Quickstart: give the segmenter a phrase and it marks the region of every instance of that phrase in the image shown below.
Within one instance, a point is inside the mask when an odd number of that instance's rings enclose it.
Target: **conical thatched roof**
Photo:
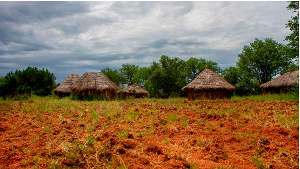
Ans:
[[[194,80],[184,87],[183,86],[182,91],[199,90],[218,89],[225,89],[230,91],[234,91],[235,89],[235,87],[222,78],[216,73],[213,71],[209,69],[204,69]]]
[[[268,82],[261,84],[260,87],[262,88],[275,87],[273,88],[283,87],[287,87],[292,85],[296,83],[299,83],[299,70],[291,72],[288,72]]]
[[[71,94],[71,89],[72,85],[74,85],[80,77],[78,74],[72,73],[74,74],[71,74],[57,87],[54,91],[55,94]]]
[[[88,72],[83,74],[72,88],[72,93],[84,94],[88,94],[92,92],[103,91],[112,91],[112,90],[116,92],[118,90],[118,86],[113,82],[105,75],[101,72]],[[85,92],[87,91],[88,93]]]
[[[149,92],[145,90],[138,85],[131,85],[133,86],[129,86],[123,89],[118,91],[117,93],[120,94],[118,93],[133,94],[138,94],[149,95]]]

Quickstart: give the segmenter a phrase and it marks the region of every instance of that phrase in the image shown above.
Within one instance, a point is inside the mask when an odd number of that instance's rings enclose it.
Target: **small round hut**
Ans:
[[[71,87],[72,94],[76,94],[82,97],[87,96],[100,96],[104,99],[114,100],[116,97],[118,86],[113,82],[105,75],[101,72],[88,72],[83,74],[72,88]]]
[[[184,87],[183,86],[182,91],[187,92],[188,92],[188,98],[189,100],[200,99],[217,99],[230,98],[232,95],[235,89],[235,87],[226,81],[213,71],[209,69],[204,69],[194,80]]]
[[[68,76],[67,77],[54,91],[54,95],[55,94],[60,97],[62,97],[69,96],[71,93],[71,89],[72,85],[74,85],[80,77],[78,74],[73,73]]]
[[[119,98],[124,99],[133,97],[131,98],[140,98],[149,97],[149,92],[145,90],[139,86],[137,85],[132,85],[130,86],[129,86],[123,89],[118,91],[117,93],[119,97]]]
[[[291,87],[298,83],[299,85],[299,70],[295,70],[297,71],[289,72],[277,77],[270,81],[262,84],[260,86],[262,94],[266,94],[271,93],[269,94],[278,93],[286,93],[291,90]]]

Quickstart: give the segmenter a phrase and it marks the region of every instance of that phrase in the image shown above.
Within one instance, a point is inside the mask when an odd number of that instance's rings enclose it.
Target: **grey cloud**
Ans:
[[[115,12],[120,14],[126,18],[134,18],[143,16],[149,14],[152,10],[156,10],[157,9],[161,11],[165,17],[177,17],[183,15],[187,13],[193,9],[193,2],[148,2],[144,1],[142,2],[116,2],[112,5],[110,9]]]
[[[33,30],[24,30],[19,27],[25,24],[29,25],[36,24],[41,24],[42,21],[63,17],[75,14],[87,12],[89,9],[88,3],[76,2],[77,3],[69,2],[0,2],[0,40],[3,44],[7,44],[11,42],[18,43],[28,43],[28,40],[23,39],[30,39],[30,41],[35,41],[38,43],[43,43],[36,41],[40,41],[33,36]],[[36,51],[40,49],[34,50],[34,46],[37,47],[37,45],[28,45],[31,46],[24,49],[26,50]],[[48,49],[50,47],[45,47]]]
[[[3,42],[1,43],[6,44],[10,42],[14,42],[19,40],[23,35],[21,32],[14,28],[15,26],[14,24],[2,23],[0,22],[1,23],[0,26],[0,42]]]
[[[111,5],[110,10],[120,14],[124,15],[127,17],[137,17],[142,16],[146,14],[151,10],[152,2],[127,2],[123,1],[121,2],[115,2]]]
[[[104,25],[113,23],[117,19],[109,18],[104,18],[93,16],[87,16],[89,17],[83,16],[82,18],[74,17],[75,18],[70,18],[66,23],[62,23],[59,25],[53,25],[53,27],[55,27],[62,31],[67,35],[75,35],[84,32],[88,31],[91,28],[96,25],[98,26],[100,25]],[[101,31],[100,29],[99,31]]]
[[[63,17],[69,15],[87,12],[89,8],[87,3],[79,2],[0,2],[0,22],[28,23],[35,22],[36,22],[40,20],[46,20],[59,17]]]
[[[204,42],[197,42],[193,40],[173,40],[163,39],[159,39],[161,40],[156,40],[148,45],[144,47],[141,47],[140,50],[147,49],[151,48],[160,49],[166,46],[178,46],[179,48],[183,47],[187,47],[193,45],[201,46],[207,44]]]
[[[5,46],[11,49],[2,51],[0,47],[0,53],[3,52],[7,51],[10,53],[18,53],[24,51],[39,51],[45,49],[51,49],[53,48],[39,40],[34,36],[33,31],[34,30],[23,30],[17,25],[13,23],[1,23],[0,21],[0,42],[2,43],[2,47]],[[9,44],[12,44],[10,43],[19,44],[20,47],[15,47],[11,48]],[[9,50],[14,50],[12,51]]]
[[[218,63],[222,69],[234,65],[244,45],[248,45],[256,38],[261,38],[271,37],[280,42],[288,33],[285,26],[293,12],[286,10],[287,2],[99,2],[0,2],[0,76],[5,76],[7,72],[17,69],[25,69],[29,66],[35,66],[39,68],[47,68],[57,76],[57,82],[61,82],[71,73],[76,73],[80,75],[87,71],[99,71],[106,67],[117,69],[127,62],[141,66],[150,66],[153,61],[157,61],[162,54],[172,57],[178,57],[185,60],[191,57],[208,59]]]

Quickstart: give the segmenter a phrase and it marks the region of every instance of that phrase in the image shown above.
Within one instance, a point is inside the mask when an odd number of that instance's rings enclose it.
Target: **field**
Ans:
[[[68,98],[59,99],[52,97],[33,97],[28,100],[14,101],[0,101],[0,168],[114,168],[236,168],[299,168],[299,100],[269,100],[250,98],[242,98],[230,100],[202,100],[190,101],[184,98],[164,99],[134,99],[123,101],[73,101]]]

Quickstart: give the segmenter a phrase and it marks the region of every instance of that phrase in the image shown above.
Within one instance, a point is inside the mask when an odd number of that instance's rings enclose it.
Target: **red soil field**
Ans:
[[[91,102],[73,101],[67,99],[39,98],[34,100],[16,101],[0,101],[0,168],[119,168],[248,168],[299,168],[299,101],[268,101],[244,99],[239,101],[229,100],[204,100],[190,101],[182,99],[146,99],[123,101],[95,101]]]

